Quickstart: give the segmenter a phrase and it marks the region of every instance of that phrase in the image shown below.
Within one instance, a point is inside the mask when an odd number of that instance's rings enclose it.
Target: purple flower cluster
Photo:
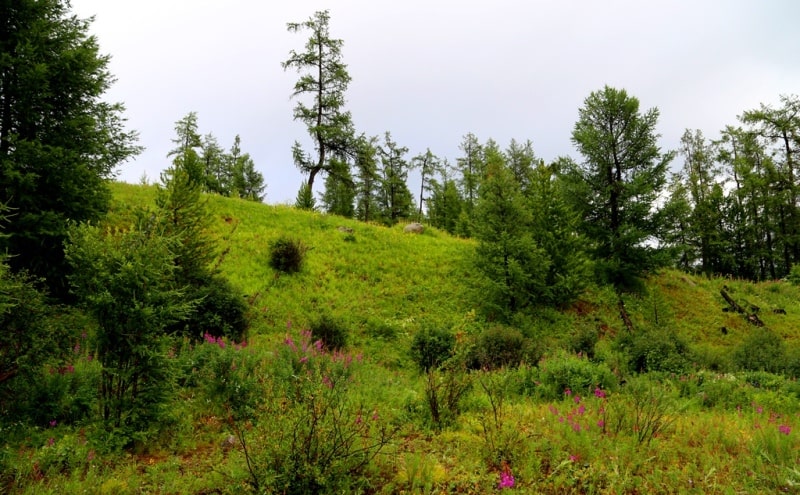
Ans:
[[[205,331],[203,337],[206,342],[210,344],[214,344],[218,345],[221,349],[225,349],[227,345],[223,337],[216,337]],[[231,344],[237,351],[248,346],[245,340],[239,343],[232,341]]]
[[[500,479],[498,485],[498,489],[513,488],[515,484],[515,479],[510,469],[507,465],[504,465],[502,472],[500,474]]]

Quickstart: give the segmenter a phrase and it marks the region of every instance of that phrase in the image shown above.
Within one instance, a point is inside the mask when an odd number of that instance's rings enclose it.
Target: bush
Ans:
[[[442,364],[453,356],[456,342],[455,335],[448,330],[438,327],[426,327],[416,333],[413,339],[411,349],[411,357],[420,369],[427,372],[433,369],[439,368]]]
[[[568,390],[575,394],[586,396],[593,393],[598,388],[605,390],[615,390],[618,380],[606,364],[593,362],[586,358],[562,352],[559,353],[542,361],[538,369],[528,368],[524,370],[521,382],[522,392],[530,395],[534,395],[544,400],[559,400],[564,397],[564,393]]]
[[[477,339],[474,346],[471,350],[468,362],[470,369],[486,369],[491,370],[506,367],[516,367],[527,359],[530,346],[528,341],[518,329],[501,326],[494,326],[484,331]]]
[[[689,367],[688,352],[688,347],[674,332],[663,329],[653,329],[635,333],[627,333],[619,338],[617,344],[628,356],[630,369],[642,373],[656,371],[674,373],[678,375],[685,373]]]
[[[190,316],[174,326],[178,333],[187,335],[198,341],[206,333],[219,337],[223,336],[235,340],[239,340],[244,338],[249,324],[247,316],[248,307],[242,294],[233,287],[227,279],[221,276],[210,276],[206,282],[201,285],[191,287],[186,299],[197,301]]]
[[[287,274],[299,272],[302,267],[308,247],[299,240],[286,237],[281,237],[270,243],[270,256],[269,265],[276,270]]]
[[[316,320],[312,322],[310,327],[311,335],[314,340],[320,340],[328,350],[339,350],[347,346],[348,328],[339,321],[327,315],[322,315]]]
[[[735,368],[746,371],[766,371],[772,373],[783,373],[785,366],[785,350],[782,338],[769,329],[761,328],[754,330],[734,352],[732,358]]]

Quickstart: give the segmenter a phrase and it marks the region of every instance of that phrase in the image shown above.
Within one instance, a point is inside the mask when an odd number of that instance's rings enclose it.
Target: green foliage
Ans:
[[[435,429],[439,430],[453,423],[461,413],[463,400],[472,387],[472,380],[461,357],[457,355],[445,362],[438,368],[430,368],[425,374],[424,394],[430,423]]]
[[[413,360],[422,371],[428,372],[439,367],[454,355],[455,351],[456,339],[454,334],[448,329],[438,326],[433,326],[429,325],[424,327],[415,333],[412,341],[411,350],[411,356]]]
[[[292,97],[308,95],[312,103],[298,102],[294,110],[294,120],[300,120],[305,124],[312,139],[317,153],[316,159],[304,151],[299,143],[295,142],[292,152],[295,165],[304,173],[308,173],[307,196],[312,195],[314,179],[317,174],[331,172],[335,160],[331,159],[346,155],[352,145],[354,131],[350,113],[343,111],[346,90],[351,78],[342,60],[341,49],[344,41],[330,37],[329,26],[330,16],[328,10],[315,12],[308,20],[301,23],[287,23],[288,32],[310,31],[310,36],[303,52],[290,51],[288,59],[282,63],[283,69],[296,69],[301,75],[294,87]],[[309,209],[314,207],[308,200],[300,203],[298,194],[298,205],[302,208]]]
[[[627,432],[633,435],[639,445],[648,444],[671,427],[677,419],[677,413],[686,405],[680,403],[671,389],[652,382],[648,378],[636,377],[629,382],[626,386],[624,394],[616,394],[609,399],[607,406],[607,416],[605,422],[605,428],[615,433]]]
[[[774,332],[766,328],[754,328],[740,345],[734,350],[732,358],[734,364],[739,370],[758,371],[764,371],[772,373],[780,373],[784,371],[785,365],[785,345],[782,338]]]
[[[484,279],[478,288],[481,298],[492,313],[498,313],[506,317],[515,312],[536,303],[543,293],[548,262],[542,250],[535,243],[528,229],[530,225],[530,215],[520,191],[510,172],[504,165],[502,156],[490,152],[486,157],[489,162],[487,176],[480,188],[480,198],[475,209],[475,237],[479,242],[476,251],[475,266]]]
[[[305,255],[309,248],[299,240],[283,236],[275,240],[270,243],[270,254],[269,265],[274,269],[280,272],[289,274],[299,272],[304,264]]]
[[[667,328],[649,328],[635,333],[626,333],[618,337],[616,343],[617,347],[627,354],[629,361],[629,366],[631,370],[642,373],[658,371],[681,374],[687,371],[689,367],[688,346],[675,332]]]
[[[324,211],[334,214],[349,218],[353,217],[355,212],[354,201],[356,193],[355,187],[348,163],[342,160],[332,160],[331,170],[325,179],[325,190],[321,197],[321,201]]]
[[[175,239],[154,235],[142,230],[104,232],[96,227],[82,226],[71,229],[66,250],[67,258],[74,270],[70,280],[74,292],[83,306],[97,319],[98,329],[92,346],[101,365],[100,405],[101,417],[107,429],[126,443],[147,438],[157,430],[173,389],[170,359],[168,355],[170,342],[164,334],[168,326],[187,316],[191,309],[182,292],[175,284]]]
[[[493,370],[508,367],[517,367],[528,359],[532,344],[529,340],[525,338],[519,330],[510,327],[499,325],[494,325],[484,330],[476,339],[470,350],[468,365],[470,369],[480,369]],[[538,358],[529,364],[536,365]]]
[[[233,287],[229,280],[220,275],[211,275],[199,285],[190,286],[185,289],[185,297],[190,301],[196,301],[189,316],[171,327],[181,327],[185,330],[177,333],[187,334],[198,340],[201,333],[209,333],[216,336],[224,336],[235,340],[239,340],[245,337],[249,326],[248,307],[246,300],[239,290]]]
[[[256,423],[252,429],[245,429],[240,421],[231,423],[246,457],[251,485],[257,490],[265,489],[290,494],[354,492],[363,489],[368,485],[367,470],[370,462],[387,447],[396,432],[384,419],[378,403],[372,407],[361,402],[353,388],[353,375],[360,364],[352,355],[339,353],[331,354],[311,342],[310,333],[304,333],[297,341],[288,335],[270,366],[272,383],[267,389],[260,411],[265,421]]]
[[[546,357],[541,361],[538,368],[525,368],[521,370],[523,377],[522,385],[524,393],[535,396],[543,400],[559,400],[564,397],[565,393],[589,396],[598,388],[602,390],[615,390],[619,381],[606,364],[591,361],[587,358],[566,353],[562,351]]]
[[[310,323],[310,329],[311,335],[314,340],[320,340],[325,348],[330,351],[339,351],[347,346],[349,329],[343,322],[336,319],[329,315],[324,313]]]
[[[386,132],[383,146],[378,147],[378,154],[382,165],[380,185],[377,198],[380,209],[380,217],[382,222],[387,225],[393,225],[402,219],[406,219],[412,217],[413,203],[413,197],[407,185],[408,174],[410,167],[405,157],[408,152],[408,148],[399,146],[391,138],[390,132]]]
[[[14,271],[28,270],[34,277],[45,279],[51,296],[68,299],[66,276],[69,268],[64,261],[63,244],[69,222],[98,220],[108,209],[110,197],[107,182],[115,167],[141,150],[135,145],[137,133],[126,131],[122,105],[105,102],[104,95],[114,80],[108,69],[110,57],[100,54],[97,40],[90,32],[91,19],[81,19],[71,14],[69,2],[61,0],[26,0],[0,5],[0,16],[5,25],[0,36],[0,101],[4,102],[0,124],[0,203],[8,205],[15,214],[6,231],[12,236],[0,240],[0,252],[12,254],[9,263]]]
[[[661,152],[657,144],[658,135],[654,130],[660,112],[655,108],[640,114],[638,99],[628,96],[627,92],[606,86],[603,90],[590,93],[579,112],[580,116],[571,137],[585,159],[585,164],[567,170],[567,176],[573,183],[573,205],[582,217],[581,229],[590,243],[600,279],[623,291],[637,289],[641,283],[641,276],[660,263],[656,250],[645,242],[659,233],[657,200],[665,182],[666,169],[673,155]]]
[[[302,183],[298,192],[294,206],[299,209],[308,210],[312,210],[312,211],[316,209],[316,201],[313,195],[313,191],[308,185],[307,183]]]

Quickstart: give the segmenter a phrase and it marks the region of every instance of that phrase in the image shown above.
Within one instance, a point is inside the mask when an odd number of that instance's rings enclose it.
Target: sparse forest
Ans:
[[[304,177],[293,206],[265,204],[267,181],[237,135],[228,149],[210,132],[202,134],[195,111],[178,119],[159,181],[134,185],[114,181],[114,171],[140,152],[136,132],[125,131],[124,105],[103,100],[114,78],[87,21],[76,18],[65,0],[24,0],[0,5],[0,443],[0,493],[267,493],[599,493],[791,493],[800,487],[800,156],[800,97],[786,94],[743,113],[715,137],[687,128],[676,151],[659,148],[659,108],[646,108],[624,89],[606,86],[586,95],[571,136],[577,154],[545,163],[529,140],[500,143],[466,133],[455,157],[441,157],[434,149],[410,150],[386,131],[378,137],[362,132],[346,107],[349,74],[327,10],[286,26],[302,47],[275,64],[297,73],[292,116],[306,127],[311,148],[298,140],[289,152]]]

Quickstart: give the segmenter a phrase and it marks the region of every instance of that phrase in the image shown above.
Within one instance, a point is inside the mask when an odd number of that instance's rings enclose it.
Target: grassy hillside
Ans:
[[[216,236],[220,242],[219,268],[248,299],[252,320],[246,348],[230,342],[185,343],[174,358],[182,374],[169,428],[160,438],[128,454],[102,448],[90,422],[39,426],[8,435],[18,440],[0,450],[0,465],[7,469],[0,493],[305,493],[301,488],[280,484],[301,454],[315,459],[290,478],[299,484],[312,472],[339,493],[489,493],[500,490],[522,493],[788,493],[800,488],[800,389],[794,377],[757,371],[738,371],[736,363],[760,350],[763,329],[750,324],[745,317],[755,315],[780,338],[787,371],[800,362],[800,289],[786,282],[750,283],[744,281],[702,278],[667,269],[648,280],[646,294],[624,300],[637,332],[629,336],[621,323],[615,294],[594,286],[569,308],[545,309],[520,317],[511,327],[482,319],[469,260],[475,244],[428,228],[422,235],[403,233],[403,225],[389,228],[290,208],[208,196]],[[508,352],[485,342],[522,342],[542,358],[517,367],[468,371],[455,366],[423,374],[409,355],[415,335],[433,327],[456,334],[457,359],[484,345],[491,352]],[[268,264],[270,242],[282,236],[300,239],[308,248],[304,270],[294,275],[277,274]],[[301,331],[325,315],[348,329],[349,345],[341,353],[327,354],[305,341]],[[123,221],[135,208],[152,204],[155,188],[114,183],[113,221]],[[358,471],[346,464],[371,448],[374,441],[383,447]],[[72,384],[96,371],[95,363],[85,359],[76,362]],[[631,356],[637,356],[656,371],[636,374]],[[747,313],[727,311],[722,290]],[[332,447],[332,465],[310,454]],[[301,437],[312,426],[318,437]],[[481,340],[490,333],[500,340]]]

